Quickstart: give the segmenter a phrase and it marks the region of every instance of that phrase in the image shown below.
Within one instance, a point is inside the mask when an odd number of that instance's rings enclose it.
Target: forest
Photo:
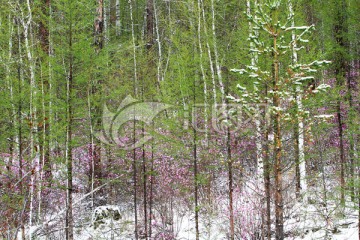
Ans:
[[[0,11],[0,239],[13,240],[201,240],[250,240],[317,239],[360,240],[360,105],[359,101],[360,59],[360,0],[91,0],[2,0]]]

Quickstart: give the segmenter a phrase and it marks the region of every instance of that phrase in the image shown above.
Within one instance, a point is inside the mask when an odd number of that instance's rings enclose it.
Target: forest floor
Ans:
[[[346,198],[346,207],[340,206],[338,182],[328,179],[323,179],[326,184],[321,184],[321,176],[319,176],[316,187],[310,185],[306,195],[307,201],[296,200],[294,196],[288,194],[284,200],[288,201],[284,210],[284,228],[287,240],[358,240],[358,208],[357,203],[351,201],[350,197]],[[75,225],[74,240],[129,240],[134,239],[134,216],[131,201],[118,205],[110,205],[98,207],[92,212],[89,207],[89,202],[84,202],[74,208]],[[171,207],[172,211],[168,213],[169,206],[163,205],[154,206],[154,218],[152,222],[152,240],[195,240],[195,226],[194,215],[189,206],[183,206],[178,203]],[[236,218],[236,239],[243,240],[259,239],[253,236],[255,231],[261,232],[261,219],[256,218],[260,204],[254,198],[255,194],[251,187],[243,187],[235,197],[234,207]],[[216,210],[205,210],[206,206],[202,206],[203,210],[199,212],[199,223],[200,239],[207,240],[227,240],[228,225],[229,221],[226,214],[227,202],[222,201],[210,204],[217,206]],[[61,219],[55,220],[53,213],[52,219],[47,226],[48,230],[44,231],[44,223],[41,230],[36,225],[32,229],[36,240],[55,239],[64,239],[63,232],[63,223]],[[141,227],[143,220],[142,215],[138,215],[139,228],[139,239],[143,239],[144,231]],[[77,193],[74,197],[75,202],[84,196]],[[165,211],[170,218],[164,217]],[[101,217],[96,217],[95,211]],[[51,232],[45,237],[45,232]],[[274,222],[271,229],[275,229]],[[113,217],[117,214],[122,217]],[[141,214],[141,208],[137,208]],[[274,209],[270,209],[273,214]]]
[[[286,239],[291,240],[313,240],[317,239],[348,240],[358,240],[358,215],[356,205],[347,198],[345,209],[331,199],[331,194],[329,194],[329,198],[326,205],[322,198],[318,197],[315,192],[309,195],[307,204],[297,202],[290,207],[285,213],[285,227]],[[132,214],[128,212],[120,221],[116,222],[107,221],[106,224],[102,225],[95,230],[93,225],[79,229],[76,239],[83,240],[96,239],[123,240],[132,239],[134,226]],[[151,239],[162,240],[160,239],[168,240],[172,239],[181,240],[195,240],[194,216],[190,211],[180,213],[175,211],[174,216],[173,223],[170,227],[160,223],[153,223],[153,229],[154,237]],[[199,227],[201,235],[200,239],[213,240],[223,240],[230,239],[226,236],[227,228],[227,221],[222,217],[214,216],[200,220]],[[251,230],[247,232],[239,236],[235,239],[250,240]],[[166,227],[172,231],[167,231]]]

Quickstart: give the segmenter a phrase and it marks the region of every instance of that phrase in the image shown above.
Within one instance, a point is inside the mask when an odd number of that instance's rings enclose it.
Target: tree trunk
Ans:
[[[69,28],[68,33],[69,37],[68,41],[69,55],[69,62],[68,68],[69,66],[67,81],[66,108],[67,106],[66,118],[67,122],[66,131],[66,156],[67,178],[67,189],[66,212],[66,223],[65,227],[66,235],[66,240],[74,240],[73,233],[73,215],[72,210],[73,212],[72,201],[73,203],[72,194],[73,190],[72,167],[72,136],[73,114],[72,102],[73,92],[73,45],[72,41],[73,33],[73,25],[72,6],[71,2],[69,8],[70,13],[69,20]]]
[[[116,30],[116,36],[120,36],[121,32],[121,23],[120,16],[121,18],[120,12],[121,14],[120,7],[120,0],[116,0],[116,24],[115,22]]]
[[[193,165],[194,171],[193,169],[194,181],[194,200],[195,208],[194,206],[195,220],[195,226],[196,240],[200,240],[199,225],[199,214],[198,195],[198,187],[199,189],[198,182],[198,165],[197,146],[197,133],[195,127],[193,127]],[[193,95],[193,103],[195,107],[196,101],[196,95],[195,91],[196,85],[196,81],[194,78]],[[197,121],[193,118],[193,122]]]
[[[49,142],[50,134],[49,111],[49,103],[46,96],[49,96],[50,86],[49,88],[50,80],[50,73],[48,76],[41,74],[41,87],[42,95],[41,93],[42,109],[42,116],[38,125],[39,139],[39,145],[41,165],[40,182],[40,188],[38,191],[38,214],[40,219],[42,215],[42,209],[45,202],[43,197],[45,197],[48,190],[51,186],[52,178],[51,166],[50,157],[50,140]],[[44,62],[48,61],[47,68],[51,71],[50,69],[51,65],[47,58],[50,54],[50,50],[49,31],[46,23],[48,18],[50,17],[50,0],[43,0],[41,8],[41,12],[46,17],[39,22],[39,38],[45,61]]]
[[[154,44],[154,13],[153,9],[154,5],[153,0],[147,0],[146,3],[146,30],[147,40],[146,38],[147,45],[147,49],[150,50]]]
[[[102,178],[101,155],[101,142],[95,137],[91,131],[90,137],[91,145],[89,150],[92,163],[92,177],[92,190],[98,187],[102,184],[101,180]],[[94,26],[95,42],[96,52],[99,53],[103,48],[105,44],[105,27],[104,4],[104,0],[98,0],[97,14],[97,18],[95,19]],[[95,132],[101,131],[101,104],[98,102],[93,102],[92,107],[93,114],[91,115],[91,119],[90,124],[95,125],[89,127]],[[102,82],[96,79],[97,77],[95,74],[95,78],[91,86],[91,95],[94,96],[101,94],[101,86]],[[104,204],[104,200],[99,200],[100,196],[103,195],[103,190],[98,190],[93,197],[96,206]]]
[[[226,145],[227,156],[228,170],[228,182],[229,212],[229,223],[230,239],[233,240],[235,237],[234,217],[233,204],[233,182],[232,163],[230,145],[230,132],[228,128],[225,133],[225,138],[224,138]],[[216,28],[215,21],[216,23],[214,0],[211,0],[212,31],[213,43],[213,47],[215,58],[215,63],[218,80],[220,87],[221,97],[223,108],[227,111],[226,90],[223,81],[221,68],[219,62],[219,55],[217,47],[217,41]],[[226,113],[227,118],[229,117],[227,112]],[[215,104],[216,106],[216,101]]]
[[[346,71],[348,73],[347,80],[347,98],[349,106],[348,120],[350,121],[349,128],[350,132],[349,141],[349,149],[350,171],[350,177],[351,181],[350,183],[350,187],[351,201],[355,201],[356,192],[355,191],[355,184],[356,172],[355,174],[356,163],[355,162],[357,158],[357,137],[358,133],[356,133],[356,123],[353,122],[356,120],[356,108],[354,107],[353,94],[353,90],[356,91],[354,85],[356,81],[355,77],[352,73],[357,71],[357,66],[354,57],[348,60],[353,62],[348,64]],[[356,56],[356,50],[354,42],[348,39],[347,49],[351,56]],[[349,8],[354,7],[349,4]]]
[[[231,136],[229,128],[227,128],[227,136],[226,143],[227,153],[228,173],[228,185],[229,193],[228,191],[229,202],[230,222],[230,239],[233,240],[235,239],[235,233],[234,218],[233,199],[233,162],[231,156],[231,146],[230,142],[231,140]]]
[[[338,126],[338,130],[340,145],[339,144],[340,152],[340,181],[341,193],[340,200],[342,205],[346,204],[345,203],[345,157],[344,147],[343,134],[343,128],[341,112],[341,102],[339,99],[337,102],[337,116]]]
[[[302,196],[305,205],[307,202],[307,197],[303,195],[306,194],[307,190],[306,175],[306,165],[304,151],[304,129],[302,116],[303,112],[302,101],[302,91],[301,86],[297,85],[295,90],[296,108],[297,106],[296,113],[296,123],[294,128],[295,146],[296,181],[296,191],[297,197]],[[292,32],[292,40],[293,42],[291,46],[292,54],[292,64],[295,65],[298,63],[297,47],[295,29]],[[294,15],[294,11],[293,6],[291,0],[289,0],[288,3],[289,13],[292,17],[291,24],[292,27],[295,27]]]
[[[95,20],[94,26],[95,36],[95,44],[97,47],[98,51],[102,49],[103,48],[104,40],[104,35],[103,37],[104,31],[104,7],[103,0],[98,0],[97,17]]]
[[[334,62],[335,68],[336,86],[340,89],[344,84],[346,76],[347,64],[345,54],[344,52],[347,47],[347,41],[346,36],[348,28],[346,19],[347,17],[346,11],[347,7],[345,1],[346,0],[341,0],[341,7],[336,8],[334,31],[337,48],[335,52],[335,56]],[[337,113],[338,129],[338,133],[340,144],[339,143],[340,157],[340,181],[341,193],[340,202],[344,207],[345,201],[345,168],[346,163],[344,146],[343,125],[343,120],[341,114],[341,95],[340,93],[337,102]]]
[[[271,240],[271,190],[270,173],[270,169],[271,169],[270,165],[269,156],[270,156],[269,149],[269,140],[270,124],[269,120],[270,118],[268,115],[269,110],[266,110],[264,114],[266,115],[264,116],[265,122],[265,133],[264,140],[265,138],[264,149],[264,177],[265,187],[266,209],[266,235],[268,240]],[[267,91],[267,87],[266,86],[265,95],[266,96],[268,95]],[[266,106],[268,103],[266,99],[266,101]]]
[[[19,98],[18,103],[17,113],[18,129],[17,128],[18,134],[18,150],[19,172],[19,178],[23,180],[23,130],[22,126],[23,122],[22,119],[23,103],[21,98]],[[20,30],[20,26],[18,24],[17,26],[17,30],[18,58],[17,72],[18,78],[18,94],[20,97],[23,93],[24,79],[23,68],[22,70],[23,65],[22,52],[21,43],[23,38]],[[21,230],[22,240],[25,240],[25,226],[24,217],[20,215],[20,226]],[[25,191],[23,185],[23,181],[19,181],[19,187],[21,196],[25,196]]]
[[[38,178],[39,172],[40,158],[35,156],[35,152],[37,152],[39,148],[36,141],[37,137],[37,108],[36,104],[37,92],[37,85],[35,71],[35,62],[33,58],[32,47],[31,49],[33,39],[32,32],[32,11],[31,7],[30,0],[27,0],[27,6],[28,16],[26,19],[21,10],[22,18],[22,23],[24,31],[24,39],[27,58],[29,63],[30,79],[30,97],[29,101],[30,129],[30,155],[33,160],[31,165],[32,169],[31,177],[30,198],[29,222],[30,228],[32,227],[35,209],[34,205],[35,203],[35,185],[37,185],[36,181]],[[32,239],[32,233],[33,232],[29,231],[29,238]],[[40,184],[40,180],[38,183]]]
[[[284,232],[283,209],[283,205],[282,182],[282,167],[281,156],[282,152],[281,131],[281,114],[279,110],[281,106],[280,104],[279,73],[278,47],[278,31],[276,28],[273,33],[273,93],[274,91],[273,100],[274,112],[273,116],[274,128],[274,163],[275,185],[275,206],[276,228],[276,240],[284,240]],[[273,23],[277,23],[278,19],[278,9],[272,10],[272,19]]]
[[[135,240],[138,240],[138,223],[137,202],[137,169],[136,154],[136,150],[134,147],[133,152],[133,165],[132,163],[133,171],[133,180],[134,196],[133,200],[134,208],[134,232]],[[131,0],[129,2],[131,23],[132,41],[133,47],[134,69],[133,89],[133,93],[135,97],[137,94],[137,67],[136,48],[135,35],[134,24],[135,26],[133,15],[133,1]],[[135,120],[134,118],[133,125],[133,142],[135,146],[136,140],[136,131],[135,133],[136,125]]]
[[[153,199],[154,177],[154,144],[152,141],[151,146],[151,158],[150,183],[150,189],[149,206],[149,234],[148,232],[149,239],[152,239],[152,228],[153,210]]]

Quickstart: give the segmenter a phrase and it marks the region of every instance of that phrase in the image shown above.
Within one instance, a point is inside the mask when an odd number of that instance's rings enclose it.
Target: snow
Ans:
[[[328,115],[324,114],[322,115],[318,115],[314,116],[314,118],[318,118],[323,119],[333,118],[335,116],[333,115]]]
[[[246,91],[245,90],[247,89],[239,84],[237,84],[237,88],[240,90]]]
[[[311,204],[306,207],[300,205],[296,214],[299,214],[301,216],[297,219],[293,218],[288,220],[285,225],[288,231],[292,229],[290,228],[294,228],[298,231],[304,232],[299,236],[292,238],[287,239],[301,240],[299,239],[307,240],[322,239],[345,240],[358,240],[357,217],[357,212],[351,212],[353,208],[347,208],[346,210],[348,218],[337,220],[335,212],[336,204],[327,210],[328,215],[325,213],[321,213],[318,208]],[[325,218],[328,217],[328,220]]]
[[[326,84],[321,84],[312,92],[316,93],[320,91],[324,92],[325,91],[330,88],[330,85]]]
[[[308,205],[292,196],[288,197],[285,209],[285,219],[284,228],[288,240],[306,240],[321,239],[344,240],[358,240],[358,214],[357,205],[348,198],[344,210],[340,205],[336,194],[338,183],[332,174],[336,170],[331,166],[325,166],[326,175],[311,176],[317,181],[318,186],[309,186],[306,196],[308,197]],[[76,204],[74,210],[75,228],[74,232],[76,240],[134,240],[134,220],[133,207],[129,199],[118,204],[99,206],[92,211],[86,207],[86,201],[81,194],[74,194],[74,203],[84,200],[83,204]],[[201,204],[199,215],[200,240],[228,240],[227,234],[229,221],[228,217],[227,186],[227,178],[226,174],[217,178],[213,184],[222,191],[219,196],[213,199],[211,205]],[[244,174],[243,186],[234,189],[234,208],[236,227],[241,227],[242,237],[237,239],[247,240],[259,226],[258,210],[260,205],[257,197],[259,193],[256,182],[251,175]],[[170,222],[161,218],[160,210],[154,209],[154,217],[152,222],[153,232],[153,239],[160,240],[195,240],[195,230],[194,215],[192,207],[176,203],[171,211],[172,217]],[[25,233],[28,237],[30,230],[37,240],[53,239],[64,239],[63,230],[64,224],[61,219],[61,208],[58,214],[50,213],[44,219],[46,226],[41,225],[27,226]],[[328,196],[326,202],[324,198],[324,191],[321,185],[321,180],[325,178],[326,192]],[[103,215],[102,222],[95,228],[96,215]],[[49,239],[44,236],[44,228],[53,233]],[[294,176],[284,175],[284,182],[288,182]],[[329,118],[333,115],[317,115],[316,118]],[[139,213],[139,226],[144,222]],[[120,217],[115,219],[114,213],[118,213]],[[20,231],[17,239],[21,239]],[[140,228],[139,235],[143,234]],[[243,229],[248,229],[246,233]],[[274,209],[270,210],[274,213]]]
[[[297,202],[292,208],[284,225],[288,240],[310,240],[321,239],[344,240],[358,240],[357,217],[357,213],[349,200],[348,206],[344,211],[347,217],[343,219],[337,217],[339,213],[339,207],[335,202],[329,201],[326,210],[320,203],[320,199],[312,199],[310,204],[305,205],[301,202]],[[130,209],[124,210],[115,205],[96,207],[93,217],[98,212],[121,211],[121,218],[117,220],[109,218],[103,223],[99,227],[95,228],[93,222],[86,225],[75,228],[75,240],[105,240],[109,239],[118,240],[133,240],[134,219]],[[183,209],[174,212],[172,224],[168,225],[157,218],[152,221],[154,239],[192,240],[195,239],[195,231],[194,216],[193,212],[188,209]],[[205,210],[200,212],[199,224],[200,240],[224,240],[228,239],[227,235],[228,221],[227,217],[220,214],[209,214]],[[240,207],[238,214],[243,216],[242,224],[246,224],[245,220],[257,221],[256,212],[251,214],[248,207],[253,206],[256,210],[257,203],[248,201],[242,198],[240,193],[240,198],[235,197],[234,205],[236,209]],[[250,194],[255,185],[249,183],[245,195]],[[167,227],[173,228],[173,232],[161,231]],[[226,210],[226,202],[221,204],[220,209]],[[35,234],[37,230],[37,226],[32,226],[31,231]],[[245,233],[241,239],[250,239],[250,237]],[[47,238],[41,236],[35,239],[44,240]],[[17,239],[21,239],[20,231]],[[27,227],[26,233],[27,235],[29,230]],[[61,239],[60,237],[53,239]],[[206,206],[201,207],[206,209]]]
[[[231,72],[240,73],[238,74],[243,74],[247,72],[245,69],[230,69]]]

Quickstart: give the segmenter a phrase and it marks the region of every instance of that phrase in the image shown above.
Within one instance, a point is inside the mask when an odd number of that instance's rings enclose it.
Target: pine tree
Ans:
[[[244,69],[232,69],[232,71],[247,75],[254,83],[253,90],[249,90],[245,87],[238,85],[239,95],[240,98],[230,97],[234,101],[240,103],[246,108],[251,110],[250,104],[259,104],[258,89],[269,89],[271,118],[273,124],[272,129],[274,136],[273,157],[274,155],[273,165],[275,181],[275,193],[274,197],[275,207],[275,225],[276,239],[284,239],[285,235],[284,230],[284,205],[283,192],[284,190],[282,177],[284,172],[282,132],[286,123],[284,120],[289,116],[288,109],[284,108],[284,103],[295,85],[303,85],[307,80],[315,78],[311,74],[316,71],[315,68],[329,62],[325,61],[314,61],[309,64],[290,63],[288,59],[290,55],[301,49],[294,47],[297,42],[306,41],[303,36],[313,28],[313,26],[293,26],[292,21],[294,14],[290,13],[288,18],[281,17],[280,12],[286,10],[286,4],[280,1],[275,1],[268,4],[261,4],[257,5],[253,14],[249,14],[249,20],[260,34],[252,34],[249,39],[252,43],[250,51],[258,54],[260,65],[253,61]],[[262,65],[267,61],[271,62],[271,66]],[[319,89],[329,87],[322,84]],[[295,36],[294,31],[300,32]],[[272,41],[265,41],[268,37]],[[280,68],[280,64],[286,66]]]

